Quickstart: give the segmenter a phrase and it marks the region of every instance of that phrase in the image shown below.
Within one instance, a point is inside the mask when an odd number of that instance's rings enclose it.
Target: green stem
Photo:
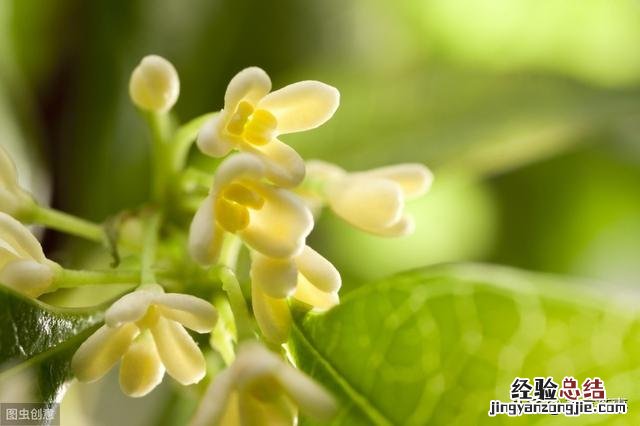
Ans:
[[[228,366],[232,364],[235,357],[233,346],[233,341],[237,339],[237,332],[232,311],[228,299],[219,295],[213,300],[213,304],[216,308],[219,314],[219,320],[211,333],[210,340],[211,346],[219,352],[225,363]]]
[[[181,173],[180,180],[181,190],[185,193],[191,194],[196,193],[204,195],[208,194],[213,182],[213,175],[194,168],[188,168]]]
[[[141,262],[141,268],[142,270],[140,278],[141,285],[154,284],[156,281],[155,273],[153,269],[156,257],[160,226],[162,221],[162,213],[154,213],[149,219],[146,226],[143,238],[143,250]]]
[[[51,229],[100,243],[105,243],[105,235],[103,227],[100,225],[72,215],[57,210],[34,204],[31,210],[25,215],[24,220],[30,223],[39,224]]]
[[[73,288],[88,285],[100,285],[135,284],[140,281],[140,271],[91,271],[64,269],[61,269],[54,275],[54,284],[55,288]]]
[[[217,270],[217,274],[222,284],[222,288],[227,294],[236,325],[237,334],[239,342],[246,340],[255,338],[253,323],[250,316],[244,296],[241,290],[240,285],[234,272],[228,267],[220,265]]]
[[[171,165],[173,173],[177,173],[184,169],[188,157],[189,151],[199,132],[203,125],[211,118],[215,116],[218,112],[208,113],[195,118],[186,123],[176,130],[170,143],[171,155]]]
[[[235,273],[238,257],[241,246],[241,242],[239,238],[234,235],[227,234],[222,249],[218,265],[215,269],[216,274],[222,283],[222,288],[226,292],[235,321],[238,340],[239,342],[245,340],[255,338],[253,322],[250,316],[246,301]]]
[[[165,200],[169,178],[169,171],[168,159],[169,155],[168,148],[168,143],[171,131],[171,126],[168,113],[146,112],[145,117],[151,131],[152,141],[152,196],[155,201],[160,203]]]
[[[191,197],[185,197],[179,204],[179,208],[184,211],[192,215],[199,209],[205,197],[189,196]]]

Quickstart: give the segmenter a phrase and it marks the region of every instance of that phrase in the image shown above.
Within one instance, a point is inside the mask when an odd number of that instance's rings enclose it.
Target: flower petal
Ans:
[[[290,295],[295,289],[297,278],[297,271],[295,263],[290,259],[277,259],[264,256],[254,251],[252,255],[250,274],[252,286],[259,286],[262,291],[267,295],[274,298],[284,298]]]
[[[265,71],[258,67],[250,67],[242,70],[233,77],[228,85],[225,95],[225,108],[229,113],[233,113],[238,104],[241,100],[245,100],[255,105],[266,95],[271,91],[271,80]]]
[[[408,235],[412,234],[415,230],[415,222],[411,216],[406,214],[401,217],[399,221],[385,228],[380,228],[368,230],[373,234],[384,237],[399,237]]]
[[[252,285],[252,305],[254,314],[259,327],[267,340],[276,344],[280,344],[287,341],[291,330],[292,320],[288,304],[286,299],[277,299],[267,296],[258,286]]]
[[[282,134],[302,131],[318,127],[331,118],[339,106],[340,95],[337,89],[324,83],[316,81],[303,81],[286,86],[267,95],[258,104],[258,108],[267,110],[277,118],[277,133]]]
[[[220,254],[225,233],[223,229],[216,224],[215,218],[214,197],[210,194],[203,202],[197,211],[190,226],[188,246],[191,257],[197,262],[202,265],[210,265],[216,262]]]
[[[10,191],[6,188],[0,186],[0,211],[11,215],[15,214],[19,211],[20,205],[20,201],[14,192]]]
[[[337,269],[326,259],[307,245],[303,250],[295,259],[298,270],[308,281],[323,292],[336,292],[341,286],[341,277]]]
[[[170,293],[161,295],[157,298],[158,308],[161,315],[165,317],[178,322],[184,326],[200,333],[210,332],[214,327],[218,317],[217,312],[211,304],[204,300],[187,294]]]
[[[8,286],[30,297],[37,297],[44,293],[51,286],[53,279],[53,271],[50,266],[42,264],[32,260],[21,260],[23,259],[10,262],[0,268],[0,283]]]
[[[310,283],[303,275],[299,275],[298,282],[295,293],[293,295],[294,298],[302,302],[310,305],[316,308],[316,310],[326,310],[331,308],[339,303],[339,297],[337,292],[323,292]]]
[[[287,188],[296,186],[305,178],[305,164],[303,159],[293,148],[277,139],[273,139],[265,145],[254,145],[246,143],[242,145],[242,149],[250,152],[260,157],[264,162],[266,166],[265,174],[267,178],[275,184],[279,186]]]
[[[400,185],[406,198],[416,198],[426,193],[431,185],[433,180],[433,174],[427,167],[419,163],[407,163],[378,168],[360,173],[367,176],[393,180]]]
[[[296,425],[297,414],[297,410],[288,399],[281,395],[274,395],[267,401],[257,398],[250,392],[238,392],[238,411],[240,420],[239,424],[245,426],[275,426]]]
[[[241,390],[256,390],[256,385],[258,385],[266,379],[272,377],[282,360],[282,359],[273,352],[267,349],[263,344],[251,340],[240,343],[237,352],[237,356],[233,366],[236,375],[235,382],[236,387]]]
[[[251,215],[249,225],[238,233],[245,243],[255,250],[269,257],[284,258],[297,255],[304,246],[305,240],[313,228],[313,218],[311,213],[300,198],[288,191],[265,185],[254,185],[254,189],[266,200],[263,206],[260,210],[250,210]]]
[[[82,343],[74,355],[71,362],[71,368],[78,380],[85,382],[92,382],[97,380],[104,376],[122,356],[127,350],[132,342],[139,332],[138,328],[132,324],[126,324],[121,327],[116,328],[112,328],[105,325],[100,328],[86,340]]]
[[[125,323],[135,322],[143,318],[147,312],[151,304],[155,303],[159,295],[163,294],[163,290],[160,286],[155,285],[151,286],[147,286],[143,289],[137,290],[124,296],[112,304],[105,314],[105,323],[111,327],[117,327]]]
[[[13,262],[21,258],[12,250],[10,246],[6,245],[6,243],[0,239],[0,269],[9,263]]]
[[[320,421],[328,421],[335,415],[337,407],[335,399],[322,387],[302,372],[289,365],[282,363],[275,375],[278,382],[292,401],[300,408],[302,412]]]
[[[42,263],[47,261],[39,242],[31,232],[22,223],[5,213],[0,212],[0,245],[4,246],[7,245],[21,258],[29,258]]]
[[[234,382],[235,378],[233,370],[229,369],[225,369],[217,374],[212,383],[207,390],[194,416],[191,421],[190,426],[205,426],[231,424],[238,424],[236,423],[226,423],[231,418],[237,418],[237,394],[234,390]]]
[[[346,174],[345,170],[334,164],[330,163],[320,160],[308,160],[306,163],[306,175],[310,178],[324,181],[329,180],[334,180],[345,176]]]
[[[130,346],[124,355],[120,366],[119,379],[121,388],[126,395],[133,397],[141,397],[146,395],[161,383],[164,375],[165,369],[161,361],[153,339],[148,331],[138,337]]]
[[[400,186],[390,180],[351,175],[335,182],[327,186],[328,202],[334,212],[352,225],[367,231],[388,227],[400,220],[404,204],[404,199]]]
[[[235,146],[236,142],[223,131],[224,123],[227,113],[222,111],[205,122],[205,123],[199,131],[196,143],[199,149],[205,154],[217,158],[226,156]]]
[[[10,190],[14,187],[18,185],[17,178],[17,171],[14,163],[8,153],[4,148],[0,147],[0,186],[3,186]]]
[[[261,179],[265,174],[265,166],[261,159],[254,155],[247,153],[240,153],[225,159],[218,168],[215,174],[214,181],[211,193],[215,195],[219,194],[222,189],[235,181],[243,179],[247,179],[256,181]]]
[[[161,316],[153,327],[150,329],[157,347],[160,357],[168,373],[181,384],[188,385],[199,382],[206,375],[206,367],[205,360],[198,346],[188,333],[178,322],[164,318]]]

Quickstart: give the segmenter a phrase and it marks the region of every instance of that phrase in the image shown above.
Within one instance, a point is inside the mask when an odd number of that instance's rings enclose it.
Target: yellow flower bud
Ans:
[[[142,59],[140,63],[134,70],[131,76],[129,87],[130,96],[135,105],[144,110],[159,112],[166,112],[171,109],[178,99],[180,88],[180,82],[176,69],[168,60],[156,55],[148,55]]]

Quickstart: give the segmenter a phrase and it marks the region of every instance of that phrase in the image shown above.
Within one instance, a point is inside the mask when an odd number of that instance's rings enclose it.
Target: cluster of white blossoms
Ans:
[[[338,291],[341,285],[340,275],[333,265],[305,243],[314,223],[312,209],[325,202],[341,217],[363,230],[383,236],[401,236],[413,231],[413,221],[404,211],[404,200],[424,194],[431,183],[431,173],[421,164],[406,164],[351,174],[334,165],[313,161],[306,164],[294,149],[279,140],[278,135],[311,129],[320,126],[334,114],[339,103],[339,93],[335,88],[316,81],[298,82],[270,93],[271,83],[267,73],[254,66],[239,72],[227,86],[224,109],[205,124],[196,142],[203,153],[216,157],[227,156],[234,148],[242,152],[226,158],[216,171],[210,192],[197,211],[191,226],[189,244],[192,257],[205,266],[216,263],[227,234],[236,234],[249,248],[252,260],[250,273],[253,312],[264,336],[273,343],[284,343],[288,338],[291,322],[287,299],[291,296],[319,310],[328,309],[339,302]],[[306,174],[309,184],[301,186]]]
[[[240,71],[227,86],[223,109],[205,121],[194,141],[204,154],[223,159],[216,169],[208,195],[201,201],[190,225],[187,249],[192,259],[206,269],[223,263],[222,254],[231,241],[241,241],[250,254],[251,310],[260,331],[248,339],[259,338],[277,348],[288,341],[292,324],[289,302],[292,298],[319,312],[338,305],[341,276],[334,266],[306,243],[320,209],[327,205],[336,215],[363,231],[386,237],[407,235],[414,230],[414,221],[405,211],[405,200],[423,195],[431,185],[432,175],[422,164],[405,164],[351,173],[327,162],[304,161],[296,151],[279,139],[280,135],[317,128],[331,118],[339,105],[339,90],[318,81],[302,81],[271,92],[271,80],[261,68],[252,67]],[[211,333],[219,316],[211,303],[189,294],[165,293],[162,287],[141,278],[140,287],[116,301],[105,313],[105,323],[80,346],[70,362],[77,379],[88,383],[99,379],[120,361],[120,386],[125,393],[136,398],[147,394],[163,380],[165,371],[183,386],[200,382],[207,374],[205,357],[186,328],[198,333]],[[336,409],[332,396],[286,360],[255,341],[239,341],[235,360],[215,377],[192,422],[193,426],[217,424],[296,424],[297,409],[317,419],[327,418]],[[55,276],[64,268],[46,258],[37,239],[14,216],[35,202],[18,184],[15,167],[4,151],[0,148],[0,282],[34,299],[56,288]],[[174,65],[159,56],[146,56],[132,73],[128,91],[135,105],[151,114],[166,115],[178,99],[180,84]]]
[[[217,169],[211,189],[195,215],[190,230],[189,247],[192,258],[204,265],[216,264],[227,234],[234,234],[244,242],[251,254],[250,276],[253,314],[267,342],[278,344],[288,341],[292,321],[287,299],[292,297],[318,310],[327,310],[339,302],[340,274],[331,263],[305,243],[314,225],[313,211],[326,204],[339,216],[360,229],[380,236],[402,236],[413,232],[414,222],[404,211],[404,200],[424,195],[431,183],[432,174],[421,164],[406,164],[349,174],[337,166],[317,161],[305,164],[296,151],[278,139],[278,135],[312,129],[326,122],[336,111],[339,101],[339,91],[315,80],[299,82],[270,93],[271,83],[264,70],[253,67],[239,72],[231,81],[226,92],[224,109],[202,127],[197,143],[202,153],[221,158],[235,149],[242,152],[226,158]],[[332,412],[333,402],[321,388],[272,353],[256,344],[242,346],[233,365],[217,376],[204,399],[192,425],[225,424],[263,424],[268,417],[275,424],[295,424],[291,402],[318,419]]]
[[[217,319],[217,313],[211,304],[192,295],[172,293],[166,294],[159,285],[147,285],[121,298],[106,311],[105,324],[94,334],[82,344],[72,359],[72,367],[78,379],[85,382],[90,382],[100,379],[120,360],[120,384],[123,391],[128,395],[135,397],[146,395],[161,382],[165,371],[184,386],[199,382],[206,375],[206,365],[205,360],[198,346],[184,327],[199,333],[209,333],[213,328]]]

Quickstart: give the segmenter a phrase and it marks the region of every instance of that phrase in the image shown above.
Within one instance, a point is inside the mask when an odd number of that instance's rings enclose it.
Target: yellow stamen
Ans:
[[[227,131],[235,135],[241,135],[249,118],[254,110],[253,106],[247,101],[241,101],[238,106],[227,125]]]
[[[144,317],[137,321],[136,324],[141,330],[149,329],[155,324],[160,316],[157,309],[155,305],[151,305],[148,309]]]
[[[253,209],[260,209],[264,204],[264,198],[263,198],[255,192],[243,185],[236,183],[231,183],[224,191],[223,195],[226,199]]]
[[[218,197],[216,201],[216,218],[221,227],[227,231],[233,233],[246,228],[249,224],[250,217],[248,209],[244,206],[235,202],[226,199],[222,197]]]
[[[244,138],[250,143],[256,145],[263,145],[269,142],[273,138],[275,130],[277,126],[277,120],[271,113],[265,110],[256,110],[253,114],[251,118],[246,124],[244,130]]]

